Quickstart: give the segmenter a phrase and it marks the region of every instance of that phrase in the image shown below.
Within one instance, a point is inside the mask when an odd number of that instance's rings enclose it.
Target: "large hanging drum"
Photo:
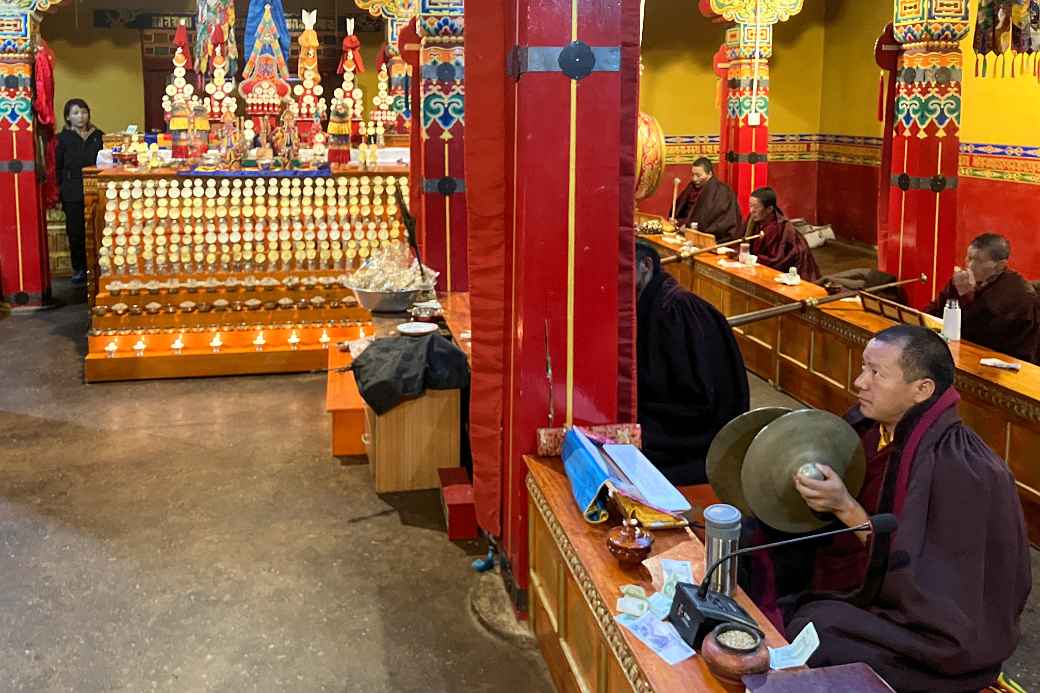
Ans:
[[[653,116],[640,112],[638,119],[637,151],[636,160],[637,164],[635,198],[639,201],[647,198],[655,192],[661,180],[665,165],[665,143],[663,131],[659,123]]]

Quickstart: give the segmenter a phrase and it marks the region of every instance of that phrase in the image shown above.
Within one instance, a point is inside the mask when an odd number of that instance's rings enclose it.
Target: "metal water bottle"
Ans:
[[[742,516],[738,508],[725,504],[716,504],[708,507],[704,512],[706,556],[705,571],[709,568],[715,561],[739,549]],[[713,574],[710,584],[710,589],[728,596],[732,595],[737,583],[737,564],[739,557],[720,565]]]
[[[943,326],[942,331],[943,337],[949,341],[957,341],[961,339],[961,311],[958,299],[952,298],[947,301],[943,314]]]

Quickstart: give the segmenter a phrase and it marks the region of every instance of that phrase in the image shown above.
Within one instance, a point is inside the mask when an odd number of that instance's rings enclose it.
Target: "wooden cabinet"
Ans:
[[[365,407],[366,432],[365,441],[376,493],[439,488],[438,468],[457,467],[460,463],[460,390],[451,390],[428,390],[421,396],[401,403],[383,415],[377,415],[369,407]]]

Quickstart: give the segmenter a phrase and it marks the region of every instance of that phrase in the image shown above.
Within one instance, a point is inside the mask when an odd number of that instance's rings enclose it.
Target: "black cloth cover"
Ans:
[[[420,337],[402,336],[376,340],[353,362],[353,370],[361,396],[377,415],[384,414],[406,399],[421,396],[427,388],[436,390],[465,389],[470,385],[470,370],[465,354],[453,343],[438,333]]]

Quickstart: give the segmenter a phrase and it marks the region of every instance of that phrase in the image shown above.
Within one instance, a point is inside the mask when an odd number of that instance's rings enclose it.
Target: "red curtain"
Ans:
[[[622,5],[622,41],[621,98],[620,102],[621,132],[619,180],[619,227],[618,306],[619,310],[618,337],[618,422],[635,422],[637,415],[636,360],[635,347],[636,309],[634,242],[637,132],[639,103],[640,19],[640,2],[627,2]]]
[[[511,191],[512,161],[512,87],[505,72],[508,47],[512,45],[511,27],[511,2],[483,2],[466,2],[465,73],[466,120],[465,159],[468,209],[470,294],[473,331],[470,425],[475,503],[479,525],[492,535],[500,535],[503,473],[503,407],[505,400],[505,357],[509,342],[507,330],[511,320],[510,252],[512,237]]]

